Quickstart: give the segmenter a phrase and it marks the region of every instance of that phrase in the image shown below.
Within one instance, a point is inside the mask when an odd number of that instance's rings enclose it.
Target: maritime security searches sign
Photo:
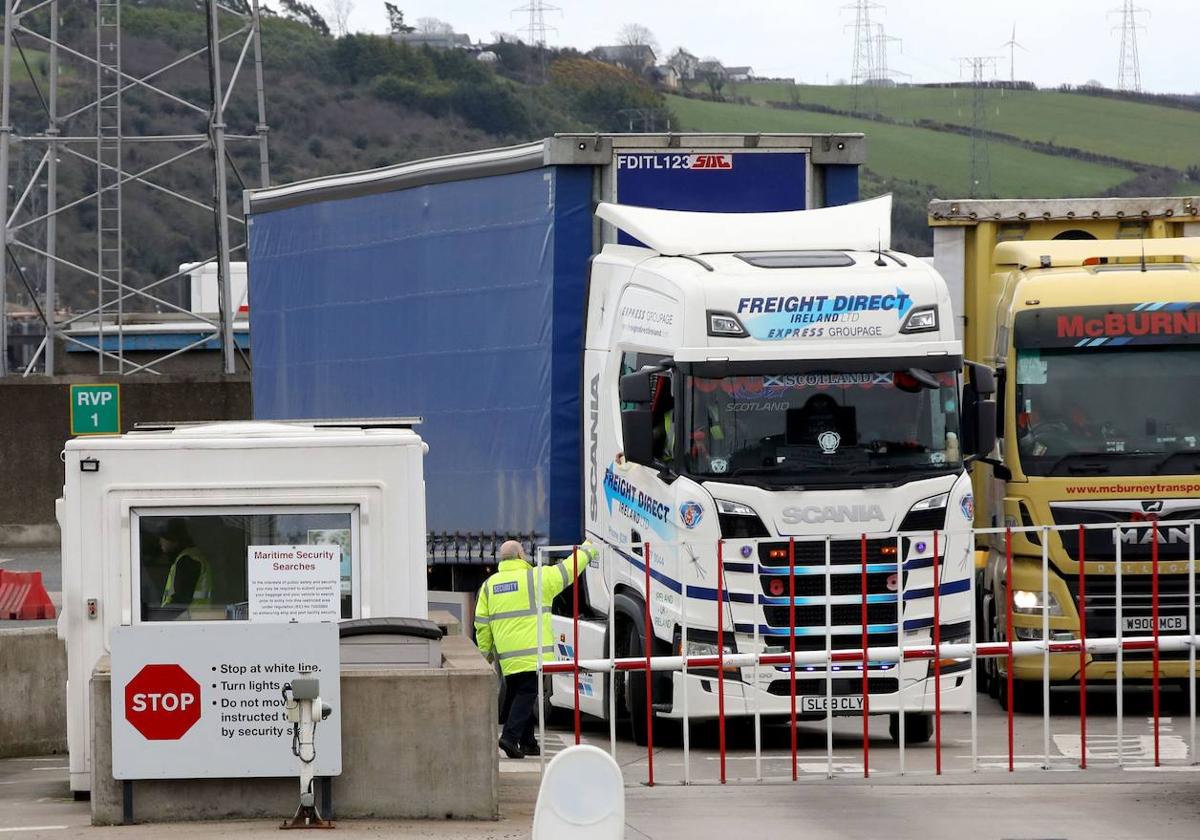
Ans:
[[[751,336],[762,341],[822,339],[866,339],[890,336],[897,333],[904,318],[914,305],[911,296],[898,286],[891,292],[870,294],[812,295],[745,297],[739,299],[736,311]]]
[[[113,778],[119,779],[275,777],[296,776],[299,764],[292,753],[290,725],[287,721],[281,687],[298,675],[318,677],[322,699],[333,708],[333,715],[316,728],[316,776],[338,775],[341,769],[339,640],[336,623],[266,624],[231,622],[222,625],[173,623],[115,627],[111,633],[112,663],[111,701]]]

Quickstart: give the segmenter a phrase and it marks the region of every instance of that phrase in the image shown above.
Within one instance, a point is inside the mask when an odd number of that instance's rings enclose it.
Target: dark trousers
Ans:
[[[518,673],[505,677],[505,696],[501,716],[503,723],[502,737],[508,742],[522,746],[530,746],[536,743],[535,732],[537,721],[535,713],[537,700],[537,673],[533,671]]]

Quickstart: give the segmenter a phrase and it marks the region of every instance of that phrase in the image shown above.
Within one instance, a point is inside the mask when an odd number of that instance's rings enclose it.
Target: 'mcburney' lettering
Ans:
[[[1131,336],[1200,334],[1200,308],[1185,311],[1165,312],[1161,311],[1147,312],[1109,313],[1099,317],[1086,317],[1082,315],[1060,315],[1057,319],[1057,334],[1059,338],[1105,338]]]

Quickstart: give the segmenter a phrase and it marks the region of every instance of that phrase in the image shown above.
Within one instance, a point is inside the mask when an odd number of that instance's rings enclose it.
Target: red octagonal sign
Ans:
[[[125,687],[125,717],[147,740],[176,740],[182,737],[201,717],[201,686],[178,664],[148,664],[142,668]]]

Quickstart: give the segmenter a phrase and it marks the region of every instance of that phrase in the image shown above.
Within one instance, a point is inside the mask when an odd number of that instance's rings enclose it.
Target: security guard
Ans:
[[[160,546],[165,556],[172,558],[172,563],[166,579],[161,603],[162,607],[173,606],[209,606],[212,602],[213,577],[210,564],[205,554],[194,545],[185,521],[176,517],[168,520],[165,532],[160,538]]]
[[[498,659],[505,682],[505,699],[501,717],[505,721],[498,745],[510,759],[541,754],[534,733],[537,690],[538,612],[537,596],[540,588],[542,619],[541,636],[544,661],[554,659],[554,639],[549,608],[555,597],[566,589],[598,554],[590,543],[584,543],[581,551],[555,566],[533,568],[529,563],[520,542],[509,540],[501,545],[499,570],[486,580],[479,593],[474,622],[478,647],[490,659]]]

